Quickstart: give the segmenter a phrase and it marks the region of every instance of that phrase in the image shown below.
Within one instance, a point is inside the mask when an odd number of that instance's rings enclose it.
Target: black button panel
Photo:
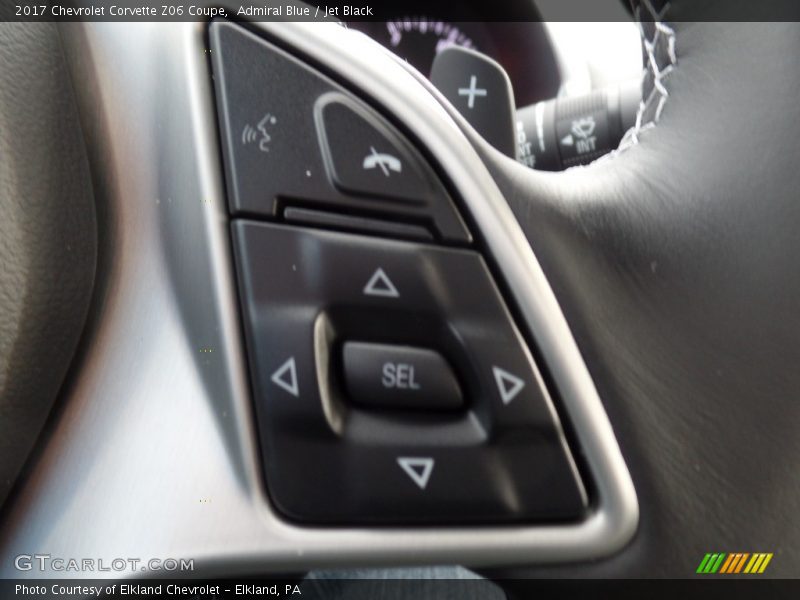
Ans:
[[[471,237],[446,190],[432,169],[401,133],[375,111],[331,79],[241,27],[227,22],[213,22],[210,28],[211,52],[231,212],[237,215],[277,218],[285,205],[330,210],[428,226],[444,241],[468,243]]]
[[[539,373],[479,253],[471,251],[247,221],[233,221],[233,233],[244,320],[268,489],[275,506],[289,518],[312,523],[467,523],[578,519],[586,510],[586,496]],[[342,376],[352,341],[385,346],[427,349],[445,358],[463,394],[464,409],[450,411],[421,411],[417,406],[374,408],[350,399],[353,380]],[[402,382],[411,385],[407,369]],[[420,371],[413,381],[423,382]]]
[[[438,353],[428,349],[406,346],[357,342],[345,342],[342,350],[345,387],[351,400],[364,406],[377,408],[420,409],[424,410],[457,409],[463,406],[462,395],[455,377],[445,359]]]
[[[479,251],[451,247],[472,244],[472,238],[446,189],[427,160],[393,124],[332,79],[238,25],[216,20],[210,27],[211,54],[227,180],[239,290],[267,488],[274,507],[289,519],[316,524],[454,524],[576,520],[586,514],[588,499],[550,399],[532,357]],[[503,72],[468,55],[445,51],[434,78],[459,101],[478,127],[513,109]],[[507,142],[504,128],[483,131],[499,148]]]

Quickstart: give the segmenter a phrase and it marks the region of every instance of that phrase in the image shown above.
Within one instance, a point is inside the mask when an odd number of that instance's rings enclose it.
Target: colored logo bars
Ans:
[[[760,574],[764,572],[773,557],[773,553],[706,553],[696,571],[699,574]]]

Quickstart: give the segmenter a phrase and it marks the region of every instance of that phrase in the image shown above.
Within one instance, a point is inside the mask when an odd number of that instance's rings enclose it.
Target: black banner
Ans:
[[[0,4],[0,21],[34,22],[39,21],[114,21],[125,22],[148,21],[206,21],[215,17],[261,21],[308,21],[329,20],[353,22],[362,21],[385,21],[405,18],[413,20],[422,17],[458,22],[617,21],[629,19],[636,6],[637,17],[647,20],[660,19],[671,21],[800,21],[800,3],[795,0],[659,0],[471,0],[449,1],[415,0],[329,0],[305,3],[294,0],[3,0]]]
[[[0,597],[4,599],[79,600],[90,598],[151,600],[169,598],[180,600],[286,599],[319,600],[508,600],[560,598],[573,598],[583,600],[627,599],[648,600],[669,599],[737,600],[748,598],[779,600],[800,598],[800,580],[778,580],[739,576],[700,576],[691,579],[671,580],[548,580],[520,579],[491,581],[479,578],[461,579],[354,579],[340,576],[331,577],[200,580],[167,579],[163,580],[84,580],[80,579],[48,580],[0,580]]]

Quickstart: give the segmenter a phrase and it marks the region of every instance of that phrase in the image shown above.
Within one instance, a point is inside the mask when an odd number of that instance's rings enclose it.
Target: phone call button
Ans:
[[[434,194],[434,178],[411,145],[392,126],[376,115],[369,112],[343,94],[332,92],[320,97],[315,106],[315,118],[327,170],[334,185],[344,192],[349,194],[424,204],[432,201]]]

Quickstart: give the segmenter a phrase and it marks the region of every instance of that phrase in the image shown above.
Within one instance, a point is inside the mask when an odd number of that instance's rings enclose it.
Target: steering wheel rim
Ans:
[[[56,24],[0,22],[0,158],[0,282],[0,479],[0,505],[6,497],[30,453],[63,384],[86,322],[92,295],[97,251],[97,233],[94,198],[84,143],[73,92]],[[0,18],[10,18],[13,5],[0,6]]]
[[[797,203],[800,119],[796,102],[800,77],[786,69],[786,59],[800,52],[800,26],[796,23],[714,23],[679,20],[665,26],[673,34],[674,65],[665,51],[658,56],[670,64],[654,104],[642,110],[653,119],[659,102],[658,121],[637,130],[621,150],[590,165],[552,176],[522,168],[475,140],[521,225],[558,298],[611,419],[643,507],[638,534],[625,552],[604,563],[557,571],[562,576],[679,577],[695,571],[697,557],[716,549],[781,549],[781,560],[772,565],[773,576],[792,576],[800,558],[800,525],[786,520],[787,508],[800,502],[800,484],[795,461],[785,459],[800,452],[800,407],[796,400],[800,376],[795,366],[800,359],[800,287],[795,258],[800,250],[800,213]],[[686,19],[687,2],[675,2],[669,10]]]

